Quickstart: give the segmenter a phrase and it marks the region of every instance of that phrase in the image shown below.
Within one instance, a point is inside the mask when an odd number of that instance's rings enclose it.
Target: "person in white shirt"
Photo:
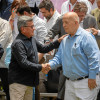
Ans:
[[[48,0],[44,0],[40,3],[39,7],[40,11],[42,14],[44,18],[45,23],[46,21],[46,26],[48,33],[49,31],[55,23],[58,18],[59,16],[60,18],[60,16],[59,12],[55,9],[53,4],[52,1]],[[44,89],[45,87],[43,82],[45,78],[46,79],[45,75],[42,74],[44,73],[40,73],[40,89],[41,87],[43,88],[39,90],[42,92],[46,92],[46,90]],[[44,55],[45,61],[46,62],[47,62],[51,59],[53,58],[55,51],[55,50],[50,51],[52,52],[47,53]],[[56,36],[54,40],[58,38],[58,36]],[[46,44],[48,42],[49,44],[50,41],[46,41]]]
[[[91,8],[92,11],[94,9],[97,8],[97,4],[96,0],[88,0],[90,4]]]
[[[54,9],[54,5],[53,5],[52,1],[48,0],[44,0],[40,3],[39,7],[40,11],[42,14],[46,23],[46,26],[48,30],[52,28],[52,26],[53,26],[60,15],[58,11]]]
[[[62,5],[61,9],[61,13],[62,15],[68,12],[74,11],[73,10],[73,9],[75,5],[77,2],[81,2],[81,1],[86,3],[86,4],[88,8],[88,12],[86,13],[90,13],[91,9],[91,8],[90,4],[88,0],[69,0],[65,1]]]
[[[5,20],[0,17],[0,43],[2,46],[4,50],[4,53],[1,59],[0,60],[0,76],[4,91],[6,94],[6,96],[7,100],[10,100],[9,92],[8,77],[8,68],[6,66],[4,60],[5,62],[6,50],[7,46],[11,43],[12,43],[12,33],[9,22]]]

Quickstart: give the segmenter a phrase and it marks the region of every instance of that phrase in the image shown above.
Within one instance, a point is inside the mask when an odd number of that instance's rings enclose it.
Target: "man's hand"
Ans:
[[[63,38],[67,36],[69,34],[66,34],[64,35],[59,38],[58,39],[59,44],[63,39]]]
[[[98,34],[98,30],[94,28],[91,28],[92,32],[93,30],[93,35],[97,35]]]
[[[50,65],[47,63],[46,64],[42,64],[42,72],[45,74],[47,74],[51,69]]]
[[[97,35],[98,34],[98,30],[94,28],[88,28],[90,29],[85,29],[90,32],[94,35]]]
[[[88,79],[88,86],[90,89],[91,90],[97,87],[96,80],[97,79]]]

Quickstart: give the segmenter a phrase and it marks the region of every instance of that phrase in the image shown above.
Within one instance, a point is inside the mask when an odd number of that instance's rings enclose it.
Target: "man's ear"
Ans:
[[[75,24],[78,24],[78,21],[75,21]]]
[[[20,29],[21,33],[24,33],[25,31],[24,27],[21,27]]]

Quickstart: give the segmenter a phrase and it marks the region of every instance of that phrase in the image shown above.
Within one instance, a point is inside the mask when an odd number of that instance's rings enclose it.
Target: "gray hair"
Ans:
[[[88,8],[86,4],[87,3],[81,2],[77,2],[74,7],[73,10],[75,12],[84,12],[86,14],[88,10]]]
[[[21,32],[20,28],[21,30],[21,27],[27,26],[27,22],[33,21],[33,18],[28,16],[20,16],[19,15],[17,24],[19,32]]]

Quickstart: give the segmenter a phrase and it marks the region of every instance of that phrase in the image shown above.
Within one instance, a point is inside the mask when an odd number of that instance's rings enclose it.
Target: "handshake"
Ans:
[[[48,63],[44,63],[46,64],[42,64],[42,71],[45,75],[46,74],[51,70],[50,64]]]

